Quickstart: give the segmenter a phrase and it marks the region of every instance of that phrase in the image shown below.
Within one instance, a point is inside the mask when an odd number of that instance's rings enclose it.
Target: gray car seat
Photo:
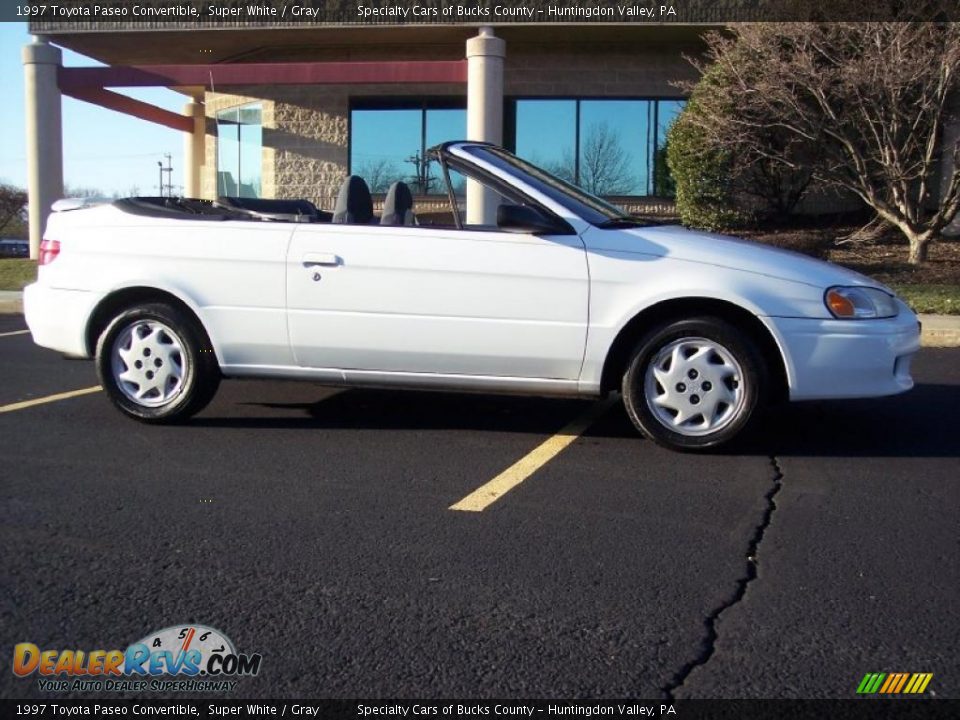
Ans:
[[[380,221],[381,225],[408,226],[416,225],[416,220],[413,210],[413,199],[411,191],[405,183],[399,181],[393,183],[389,188],[385,198]]]
[[[340,224],[368,224],[373,218],[373,206],[369,189],[365,181],[360,176],[352,175],[345,180],[340,189],[334,210],[332,222]]]

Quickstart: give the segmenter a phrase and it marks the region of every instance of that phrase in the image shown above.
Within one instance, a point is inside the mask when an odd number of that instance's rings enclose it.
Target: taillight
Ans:
[[[57,257],[60,251],[60,241],[44,239],[41,242],[39,252],[39,265],[42,266],[52,263]]]

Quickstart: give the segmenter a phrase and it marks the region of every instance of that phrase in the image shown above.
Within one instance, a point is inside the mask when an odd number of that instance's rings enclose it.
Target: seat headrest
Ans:
[[[381,225],[389,225],[400,226],[413,224],[413,199],[411,191],[405,183],[399,181],[393,183],[389,188],[384,201],[381,217]]]
[[[373,205],[369,189],[365,181],[360,176],[350,175],[343,183],[340,189],[334,210],[332,223],[366,224],[373,219]]]

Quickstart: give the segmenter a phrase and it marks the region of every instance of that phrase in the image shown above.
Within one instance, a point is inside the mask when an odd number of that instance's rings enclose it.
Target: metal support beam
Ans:
[[[462,83],[467,81],[467,62],[459,60],[453,61],[329,62],[305,63],[229,63],[205,65],[173,65],[61,68],[59,75],[60,88],[65,92],[76,88],[99,87],[203,86],[208,89],[226,86],[272,84],[370,84],[415,83]]]
[[[194,129],[194,121],[192,117],[184,116],[103,88],[89,87],[73,87],[62,91],[65,95],[152,122],[187,133],[192,133]]]

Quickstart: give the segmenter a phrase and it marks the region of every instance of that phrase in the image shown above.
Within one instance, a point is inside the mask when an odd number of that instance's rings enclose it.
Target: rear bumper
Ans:
[[[91,314],[102,296],[97,293],[85,291],[56,289],[35,283],[26,287],[23,295],[24,315],[34,341],[38,345],[72,355],[84,357],[90,357],[86,343],[86,327]]]
[[[885,396],[904,392],[914,387],[910,371],[911,360],[920,347],[920,324],[912,311],[902,303],[900,314],[895,318],[879,320],[851,321],[786,318],[771,318],[787,363],[791,400],[804,400]]]

